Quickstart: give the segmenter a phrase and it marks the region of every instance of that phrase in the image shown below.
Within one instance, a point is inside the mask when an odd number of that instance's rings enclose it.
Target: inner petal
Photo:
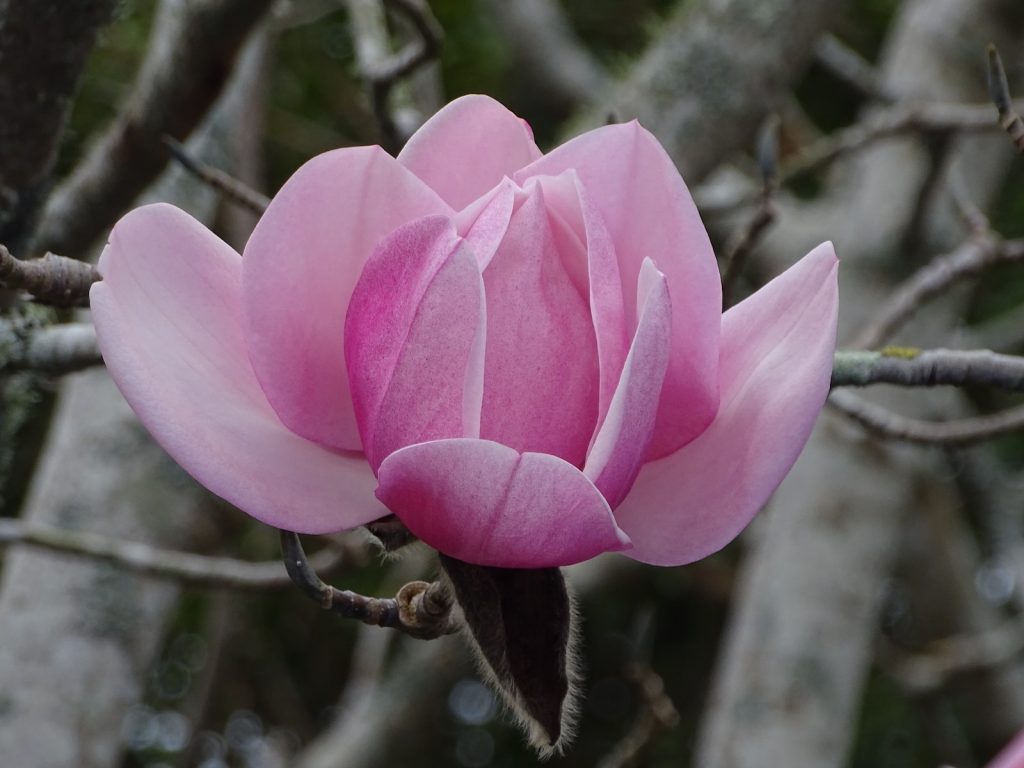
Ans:
[[[568,238],[555,239],[542,186],[530,185],[513,214],[505,237],[483,275],[487,306],[487,346],[485,358],[481,438],[496,441],[522,452],[548,453],[582,467],[597,417],[599,389],[597,345],[589,308],[567,272],[565,263],[585,259],[585,254],[561,254],[560,248],[583,247]]]

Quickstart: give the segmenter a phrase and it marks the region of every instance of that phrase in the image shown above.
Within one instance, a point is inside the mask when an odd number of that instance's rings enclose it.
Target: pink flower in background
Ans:
[[[689,193],[661,145],[637,123],[602,127],[541,155],[526,124],[490,98],[472,95],[449,104],[412,138],[397,160],[375,147],[340,149],[310,160],[281,188],[240,256],[187,214],[165,204],[139,208],[119,221],[98,265],[104,280],[92,287],[92,305],[104,359],[120,388],[149,431],[182,466],[211,490],[267,524],[310,534],[353,528],[393,512],[428,545],[467,562],[510,567],[567,565],[613,549],[645,562],[667,565],[691,562],[724,547],[749,522],[797,459],[828,392],[836,325],[836,258],[828,243],[723,316],[717,262]]]

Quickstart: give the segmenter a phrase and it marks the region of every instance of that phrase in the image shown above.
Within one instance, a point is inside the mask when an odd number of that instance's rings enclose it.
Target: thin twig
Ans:
[[[855,386],[861,387],[876,384],[893,384],[910,387],[957,386],[976,384],[996,387],[1011,391],[1024,391],[1024,357],[1000,354],[987,350],[974,350],[970,351],[939,349],[927,350],[893,347],[877,351],[846,350],[837,352],[834,359],[832,378],[832,387]]]
[[[452,615],[452,599],[446,587],[440,582],[411,582],[402,587],[394,598],[367,597],[347,590],[339,590],[321,580],[305,555],[298,534],[282,530],[280,534],[284,562],[290,578],[308,596],[324,608],[370,625],[397,629],[417,639],[434,639],[458,631],[459,625]]]
[[[883,669],[912,695],[927,695],[942,689],[957,676],[1002,666],[1016,659],[1024,650],[1024,625],[1018,620],[1009,620],[995,628],[975,634],[954,635],[931,643],[923,651],[911,652],[897,648],[889,642],[884,642],[879,655]]]
[[[269,198],[236,178],[191,156],[185,146],[171,136],[166,134],[161,138],[174,159],[197,178],[210,187],[222,194],[225,199],[257,215],[262,215],[270,202]]]
[[[0,245],[0,285],[7,288],[27,291],[38,302],[58,307],[88,307],[89,289],[93,283],[101,279],[97,270],[91,264],[49,253],[38,259],[24,260],[15,258],[4,245]]]
[[[424,0],[384,0],[386,6],[409,21],[416,34],[415,38],[398,51],[390,55],[382,55],[388,45],[387,40],[375,39],[387,33],[375,24],[370,24],[364,8],[358,13],[354,12],[354,4],[349,0],[353,23],[357,28],[357,37],[373,36],[372,45],[359,46],[359,66],[362,75],[370,86],[372,103],[385,147],[390,150],[395,150],[400,146],[401,138],[390,109],[390,95],[394,86],[424,64],[438,57],[443,40],[443,31]]]
[[[999,125],[1009,136],[1014,145],[1020,152],[1024,153],[1024,121],[1014,108],[1010,94],[1008,82],[1001,58],[995,45],[988,45],[988,84],[990,97],[997,109],[999,120]]]
[[[1008,241],[1002,241],[990,234],[971,237],[954,251],[934,259],[896,288],[871,325],[860,334],[854,345],[858,347],[875,347],[885,342],[924,303],[961,280],[976,275],[997,264],[1018,262],[1024,260],[1024,239]]]
[[[883,81],[883,79],[874,66],[855,51],[832,34],[825,34],[815,47],[815,55],[818,61],[834,75],[854,88],[867,98],[883,103],[893,103],[897,98]]]
[[[723,279],[723,302],[726,307],[732,304],[739,277],[748,258],[778,215],[774,200],[778,187],[778,138],[780,121],[777,115],[772,115],[765,122],[760,131],[757,144],[757,157],[762,179],[762,189],[760,203],[753,217],[748,223],[727,246],[725,260],[726,267]]]
[[[816,171],[844,156],[863,149],[880,140],[909,133],[941,134],[982,132],[999,128],[991,119],[991,104],[941,103],[900,103],[874,112],[859,122],[811,143],[782,164],[779,173],[779,185],[784,186],[806,174]],[[703,215],[721,215],[758,202],[758,196],[744,194],[732,199],[709,202],[702,207]]]
[[[217,557],[167,550],[139,542],[123,541],[87,532],[32,525],[13,519],[0,519],[0,547],[16,544],[99,560],[148,576],[171,580],[191,586],[207,588],[226,588],[236,590],[261,590],[288,586],[292,581],[278,561],[251,562],[225,557]],[[334,549],[326,549],[315,554],[311,559],[320,570],[335,570],[347,557]]]
[[[679,723],[679,714],[670,698],[665,691],[663,679],[646,663],[635,662],[630,664],[626,671],[626,676],[636,687],[640,693],[642,711],[628,732],[598,764],[598,768],[624,768],[635,764],[642,751],[650,744],[653,738],[660,730],[674,728]]]
[[[868,430],[884,438],[920,444],[967,445],[984,441],[1002,435],[1024,430],[1024,406],[1010,408],[995,414],[940,422],[923,420],[906,417],[863,399],[852,393],[838,389],[830,394],[828,404]]]

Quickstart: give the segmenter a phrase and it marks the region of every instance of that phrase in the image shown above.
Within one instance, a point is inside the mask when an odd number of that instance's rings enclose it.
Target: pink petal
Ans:
[[[467,95],[451,102],[432,117],[411,137],[399,155],[398,160],[438,193],[449,205],[458,210],[468,205],[509,176],[541,155],[533,140],[532,134],[523,121],[495,100],[483,95]]]
[[[361,448],[346,372],[342,332],[352,291],[365,263],[382,237],[408,221],[430,214],[452,214],[449,208],[426,186],[376,146],[338,150],[318,156],[301,167],[277,194],[247,244],[243,261],[243,290],[246,338],[253,367],[267,397],[283,422],[297,434],[332,448],[357,449]]]
[[[534,186],[512,217],[506,235],[483,275],[487,302],[487,341],[480,437],[502,443],[521,452],[533,451],[555,455],[582,467],[596,420],[598,371],[596,342],[587,304],[569,279],[553,237],[541,188]]]
[[[613,509],[626,497],[644,462],[654,430],[659,399],[671,348],[672,307],[665,278],[648,259],[641,271],[638,304],[641,308],[641,316],[620,380],[606,418],[597,436],[584,468],[584,474],[593,481]]]
[[[263,522],[300,532],[317,533],[347,529],[380,517],[385,511],[373,497],[374,477],[362,455],[333,452],[294,434],[283,425],[267,401],[250,366],[241,327],[241,260],[237,253],[185,213],[169,205],[151,205],[129,213],[116,225],[98,265],[104,279],[92,287],[91,302],[99,341],[107,367],[141,421],[168,453],[204,486]]]
[[[831,244],[827,242],[725,315],[722,322],[721,408],[713,424],[697,439],[673,454],[644,466],[631,491],[616,512],[617,521],[632,538],[636,547],[628,556],[653,564],[676,565],[695,561],[722,548],[745,527],[789,471],[806,442],[828,392],[836,334],[837,299],[837,261]]]
[[[345,326],[345,351],[356,415],[369,463],[376,468],[387,455],[406,445],[442,438],[478,435],[482,390],[485,322],[483,282],[473,254],[462,242],[449,218],[434,215],[405,225],[384,239],[367,264],[353,294]]]
[[[556,177],[543,176],[533,178],[543,190],[557,249],[561,255],[567,273],[581,295],[588,297],[591,317],[596,339],[599,374],[598,426],[602,423],[620,378],[629,346],[618,263],[613,243],[600,214],[587,198],[586,192],[575,172],[570,170]]]
[[[518,187],[510,179],[506,179],[489,193],[455,215],[454,221],[458,234],[465,238],[467,244],[473,252],[481,271],[485,269],[492,259],[507,231],[515,205]]]
[[[629,541],[615,524],[606,500],[580,471],[557,457],[535,453],[522,454],[506,446],[486,440],[454,439],[424,443],[403,448],[387,458],[380,466],[378,496],[419,538],[445,554],[471,563],[503,567],[536,568],[566,565],[585,560],[603,552],[627,548]]]
[[[1017,735],[991,762],[987,764],[986,768],[1024,768],[1024,729]]]
[[[718,405],[717,375],[721,292],[718,270],[711,245],[693,201],[673,163],[655,138],[636,122],[607,126],[577,137],[513,175],[513,179],[521,184],[536,175],[556,175],[572,168],[578,174],[590,202],[598,210],[612,238],[619,262],[626,318],[636,318],[635,288],[643,260],[650,257],[667,279],[673,307],[673,351],[662,393],[655,435],[651,450],[652,458],[665,455],[695,438],[712,421]]]

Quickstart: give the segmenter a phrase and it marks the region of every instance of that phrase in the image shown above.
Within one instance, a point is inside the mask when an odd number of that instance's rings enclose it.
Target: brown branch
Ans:
[[[269,198],[238,179],[221,170],[192,157],[184,145],[169,135],[163,135],[162,140],[174,159],[184,168],[205,184],[218,192],[227,200],[257,215],[262,215],[270,202]]]
[[[1000,354],[987,350],[968,351],[940,349],[927,350],[894,347],[876,351],[845,350],[837,351],[834,360],[831,387],[856,386],[860,387],[876,384],[893,384],[910,387],[961,386],[974,384],[992,386],[1011,391],[1024,391],[1024,357]]]
[[[919,444],[938,444],[950,446],[970,445],[1006,434],[1024,431],[1024,406],[1013,407],[995,414],[940,422],[905,417],[879,405],[867,401],[849,392],[841,390],[830,393],[828,404],[869,431],[883,438]]]
[[[165,133],[179,139],[186,137],[208,111],[228,79],[236,57],[248,35],[268,8],[272,0],[193,0],[187,3],[164,0],[155,18],[147,53],[130,95],[116,119],[96,142],[74,172],[57,188],[46,205],[37,239],[37,247],[77,256],[83,254],[93,242],[165,167],[168,156],[161,139]]]
[[[1024,153],[1024,120],[1013,107],[1006,73],[997,49],[994,44],[989,44],[988,49],[988,84],[990,97],[997,109],[1000,127],[1007,133],[1017,150]]]
[[[0,519],[0,547],[19,545],[98,560],[147,576],[174,581],[194,587],[242,590],[259,590],[287,587],[292,581],[279,562],[250,562],[224,557],[217,557],[167,550],[139,542],[124,541],[92,533],[24,523],[20,520]],[[315,566],[322,570],[334,570],[346,559],[345,554],[326,548],[312,557]]]
[[[923,303],[940,294],[954,284],[966,278],[974,276],[997,264],[1018,262],[1024,260],[1024,240],[1001,241],[991,234],[973,236],[955,250],[932,260],[895,289],[891,296],[870,325],[860,334],[853,346],[860,347],[873,347],[885,342]]]
[[[88,306],[89,289],[93,283],[101,279],[95,267],[76,260],[49,253],[38,259],[23,260],[13,257],[5,246],[0,245],[0,285],[7,288],[27,291],[38,302],[58,307],[81,307]]]
[[[461,625],[452,617],[452,598],[443,583],[410,582],[401,588],[395,598],[381,598],[367,597],[350,591],[337,589],[322,581],[305,555],[298,534],[282,530],[280,534],[284,562],[290,578],[308,596],[325,609],[370,625],[393,628],[418,639],[433,639],[456,632]]]

